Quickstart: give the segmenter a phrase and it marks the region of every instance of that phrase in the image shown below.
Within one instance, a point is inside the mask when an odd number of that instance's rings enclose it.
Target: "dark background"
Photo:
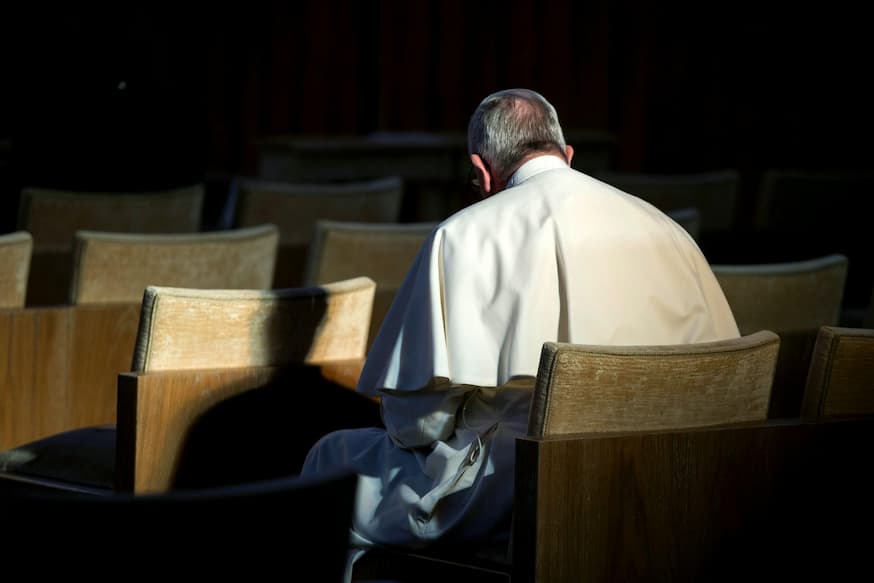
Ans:
[[[681,173],[733,168],[740,171],[748,207],[764,169],[871,170],[874,89],[870,86],[872,24],[853,5],[836,2],[814,4],[662,3],[636,1],[506,0],[321,0],[317,2],[265,1],[218,3],[200,6],[166,2],[28,4],[5,8],[0,24],[0,206],[3,230],[13,230],[19,189],[27,185],[87,190],[145,190],[189,184],[202,179],[256,173],[259,139],[276,134],[365,134],[375,131],[463,131],[476,104],[489,92],[510,87],[527,87],[542,92],[556,107],[565,130],[589,129],[609,132],[617,138],[613,170],[658,173]],[[716,262],[755,260],[755,245],[733,258],[723,251],[741,247],[729,240],[707,255]],[[870,216],[870,195],[846,214]],[[798,248],[797,257],[832,250]]]

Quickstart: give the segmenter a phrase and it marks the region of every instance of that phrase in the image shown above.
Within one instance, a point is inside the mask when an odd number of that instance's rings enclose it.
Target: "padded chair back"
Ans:
[[[779,337],[771,331],[760,331],[737,339],[692,344],[653,346],[599,346],[549,342],[543,345],[529,420],[529,436],[537,436],[610,431],[634,431],[692,427],[766,420],[779,347]]]
[[[27,231],[19,231],[11,233],[0,235],[0,308],[19,308],[25,306],[27,284],[31,260],[33,243],[32,236]]]
[[[198,232],[204,196],[204,188],[202,183],[190,186],[171,190],[150,192],[89,193],[37,188],[27,188],[22,191],[19,214],[19,224],[21,228],[30,232],[34,239],[34,249],[38,251],[68,251],[72,249],[75,232],[79,230],[91,230],[109,232],[148,233],[185,233]]]
[[[95,552],[136,570],[136,579],[163,579],[170,570],[181,579],[215,578],[270,579],[290,569],[308,570],[315,581],[342,582],[357,479],[349,470],[309,476],[293,476],[229,486],[138,495],[120,493],[102,496],[65,492],[14,492],[15,483],[0,480],[0,515],[16,525],[16,535],[10,537],[3,549],[48,579],[94,578],[95,562],[83,559]],[[150,549],[159,552],[150,557]],[[198,550],[208,550],[208,557]]]
[[[664,212],[690,207],[699,209],[701,216],[701,233],[724,232],[729,231],[734,227],[736,210],[739,196],[740,176],[738,171],[730,169],[716,171],[686,174],[676,174],[664,175],[641,173],[619,172],[600,173],[595,176],[619,189],[649,202]]]
[[[82,304],[121,302],[141,302],[146,286],[229,289],[269,289],[272,285],[279,239],[278,228],[272,224],[242,229],[188,234],[136,234],[78,231],[75,237],[73,259],[73,272],[69,301],[71,305]]]
[[[76,230],[136,233],[193,233],[199,230],[204,197],[204,185],[196,184],[188,187],[164,191],[100,193],[67,191],[37,188],[24,189],[21,195],[18,220],[19,228],[30,232],[33,237],[33,253],[27,295],[27,305],[34,306],[66,304],[68,297],[72,273],[72,251]]]
[[[820,328],[813,352],[802,405],[802,414],[806,417],[824,417],[845,415],[874,414],[874,329],[849,328],[825,326]]]
[[[277,224],[280,232],[280,249],[274,288],[297,287],[303,285],[307,256],[315,225],[318,220],[327,220],[388,223],[399,221],[404,182],[397,176],[351,182],[314,184],[271,182],[252,178],[237,178],[234,187],[236,201],[233,224],[238,227],[269,223]]]
[[[305,280],[305,285],[313,285],[360,276],[367,276],[377,282],[370,328],[369,342],[372,342],[398,290],[422,245],[438,223],[371,223],[332,221],[317,221],[312,242],[309,251]]]
[[[292,363],[317,363],[329,361],[362,358],[365,354],[376,282],[369,278],[360,277],[313,287],[270,290],[212,290],[148,286],[144,293],[132,367],[133,372],[257,366],[277,366]]]
[[[747,334],[755,330],[766,329],[781,332],[815,329],[823,325],[837,325],[840,315],[841,302],[847,273],[848,261],[844,255],[833,254],[805,261],[770,264],[730,265],[713,265],[712,269],[724,292],[742,334]]]

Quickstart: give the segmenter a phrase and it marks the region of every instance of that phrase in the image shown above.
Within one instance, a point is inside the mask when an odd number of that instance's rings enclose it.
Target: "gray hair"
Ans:
[[[556,153],[565,156],[565,141],[555,108],[539,93],[526,89],[508,89],[491,94],[482,101],[473,113],[468,126],[468,150],[470,154],[478,154],[498,176],[507,179],[525,157],[536,152]]]

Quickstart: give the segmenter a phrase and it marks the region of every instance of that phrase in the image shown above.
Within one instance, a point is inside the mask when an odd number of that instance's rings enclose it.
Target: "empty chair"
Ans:
[[[305,278],[306,285],[313,285],[365,275],[377,282],[368,345],[372,343],[395,295],[422,245],[437,223],[370,223],[335,221],[317,221],[308,257]]]
[[[102,497],[75,493],[15,491],[16,483],[0,478],[0,513],[8,524],[16,524],[16,534],[5,538],[4,550],[45,578],[94,578],[96,569],[94,560],[82,560],[96,552],[129,570],[133,579],[164,579],[168,574],[185,579],[214,578],[269,579],[290,569],[309,569],[311,580],[342,583],[357,477],[345,471],[304,477],[294,476],[221,487],[147,495],[115,494]]]
[[[234,185],[236,200],[233,209],[233,226],[240,227],[269,223],[277,224],[280,232],[280,246],[274,282],[275,288],[298,287],[303,285],[306,260],[316,220],[331,220],[365,222],[398,222],[403,192],[403,183],[398,176],[344,183],[309,184],[269,182],[252,178],[239,178]]]
[[[225,289],[269,289],[272,285],[279,239],[278,230],[274,225],[263,225],[249,228],[189,234],[137,234],[79,231],[75,234],[73,257],[73,275],[70,289],[69,304],[81,304],[141,301],[145,288],[150,285],[158,286]]]
[[[825,417],[845,415],[874,414],[874,329],[869,329],[823,326],[819,330],[812,356],[802,404],[802,414],[806,417]]]
[[[193,233],[199,231],[205,188],[200,184],[171,190],[150,192],[121,192],[109,193],[77,192],[37,188],[25,188],[21,194],[18,221],[19,228],[32,234],[34,252],[27,295],[27,305],[65,304],[70,286],[72,249],[76,230],[137,233]]]
[[[810,260],[772,264],[729,265],[713,265],[712,269],[725,294],[742,335],[761,328],[771,330],[781,335],[781,349],[772,402],[771,417],[797,417],[815,336],[820,326],[834,326],[838,324],[848,265],[847,258],[839,253]]]
[[[59,488],[73,484],[100,489],[112,489],[121,470],[116,467],[116,456],[132,464],[161,462],[162,468],[173,472],[182,447],[182,439],[190,423],[218,403],[250,388],[235,381],[232,373],[247,367],[279,367],[340,361],[364,361],[375,284],[371,279],[363,277],[306,288],[271,290],[221,290],[148,286],[143,296],[131,368],[134,373],[217,368],[231,372],[218,387],[176,386],[172,391],[129,393],[119,390],[117,449],[115,426],[90,427],[67,432],[0,453],[0,468],[8,473],[53,481]],[[300,444],[285,444],[285,452]],[[301,393],[306,396],[307,387],[301,386]]]
[[[690,207],[699,209],[700,215],[700,225],[701,233],[728,232],[734,227],[736,210],[739,198],[740,176],[736,170],[721,170],[717,171],[683,174],[654,174],[623,172],[608,172],[596,174],[597,178],[622,190],[649,202],[664,212]]]
[[[25,306],[27,284],[31,261],[33,241],[31,235],[25,230],[11,233],[0,235],[0,308],[16,308]]]

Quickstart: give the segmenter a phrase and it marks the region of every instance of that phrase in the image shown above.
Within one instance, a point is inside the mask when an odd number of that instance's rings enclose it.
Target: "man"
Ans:
[[[385,430],[373,428],[343,431],[327,435],[311,450],[303,467],[306,473],[341,464],[353,467],[360,474],[352,541],[363,547],[376,543],[414,547],[445,540],[504,544],[508,539],[511,512],[515,438],[526,433],[530,400],[543,342],[550,341],[596,344],[663,344],[700,342],[738,337],[738,330],[726,300],[702,253],[686,232],[653,206],[570,168],[573,149],[565,143],[555,110],[540,94],[518,88],[490,95],[478,106],[469,124],[469,154],[485,199],[451,216],[434,230],[412,266],[376,338],[357,387],[368,395],[380,395]]]

